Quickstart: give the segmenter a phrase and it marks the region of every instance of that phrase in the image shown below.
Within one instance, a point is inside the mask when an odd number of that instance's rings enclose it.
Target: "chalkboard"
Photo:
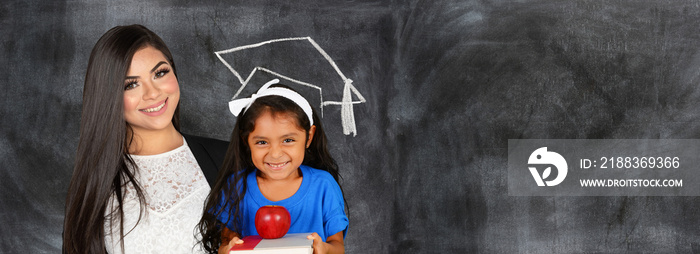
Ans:
[[[700,9],[697,1],[323,1],[37,1],[11,0],[0,3],[0,112],[0,252],[56,253],[60,251],[64,203],[78,140],[82,90],[87,61],[92,46],[103,33],[115,25],[142,24],[161,36],[174,54],[182,96],[180,106],[183,132],[226,140],[235,122],[226,104],[238,92],[245,97],[277,74],[288,78],[282,81],[301,91],[319,109],[321,105],[331,151],[340,165],[351,223],[345,244],[347,253],[460,253],[695,252],[700,251],[700,208],[697,197],[516,197],[507,195],[507,139],[697,139],[700,134]],[[223,53],[247,45],[248,49]]]

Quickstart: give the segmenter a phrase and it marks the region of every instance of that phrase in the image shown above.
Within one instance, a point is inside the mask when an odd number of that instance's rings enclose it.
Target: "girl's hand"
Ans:
[[[228,254],[230,250],[234,245],[239,244],[243,244],[243,242],[238,236],[234,236],[226,245],[223,244],[223,242],[218,251],[219,254]]]
[[[321,237],[315,232],[306,237],[308,238],[306,239],[313,240],[313,253],[316,254],[323,254],[328,253],[328,250],[325,242],[323,242]]]
[[[243,241],[239,238],[239,234],[232,231],[227,228],[224,228],[221,234],[222,239],[222,243],[218,250],[218,254],[228,254],[230,250],[234,245],[239,244],[243,244]]]
[[[313,254],[340,253],[344,253],[344,249],[343,232],[341,231],[327,238],[327,242],[323,242],[321,237],[315,232],[306,237],[308,239],[313,240]]]

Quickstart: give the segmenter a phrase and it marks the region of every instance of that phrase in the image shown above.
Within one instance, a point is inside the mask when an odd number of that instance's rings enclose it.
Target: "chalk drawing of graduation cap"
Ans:
[[[294,38],[284,38],[265,41],[214,52],[218,58],[235,76],[240,81],[241,85],[231,100],[238,98],[256,73],[259,71],[299,85],[317,90],[320,100],[319,107],[323,118],[324,106],[336,105],[341,107],[340,111],[343,131],[344,135],[357,135],[353,106],[355,104],[366,103],[365,99],[354,86],[351,79],[347,78],[338,67],[333,59],[310,37],[298,37]],[[323,65],[335,71],[335,75],[328,70],[320,82],[328,89],[343,86],[342,98],[338,100],[323,100],[324,89],[317,83],[309,80],[313,74],[318,74],[318,65]],[[278,69],[280,62],[284,62],[285,73],[265,67],[276,65]],[[252,69],[248,76],[244,79],[239,72],[247,69]],[[307,51],[297,49],[304,47],[311,48]],[[302,56],[294,55],[297,51],[301,54],[307,54]],[[224,59],[223,55],[227,55],[228,61]],[[358,99],[353,101],[353,94]],[[321,78],[316,77],[316,82]],[[275,51],[280,53],[270,53]]]

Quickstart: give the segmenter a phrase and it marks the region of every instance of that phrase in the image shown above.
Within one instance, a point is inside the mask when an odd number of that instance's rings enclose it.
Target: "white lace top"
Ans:
[[[196,238],[200,238],[199,234],[195,227],[201,218],[204,203],[210,188],[196,160],[183,137],[183,145],[171,151],[162,154],[142,156],[132,155],[133,160],[138,167],[136,171],[136,177],[144,193],[146,203],[139,222],[139,203],[133,185],[124,186],[124,253],[205,253],[196,242]],[[118,220],[114,225],[110,224],[109,212],[117,207],[117,201],[113,199],[107,209],[107,217],[105,221],[105,242],[108,253],[121,253],[119,229]]]

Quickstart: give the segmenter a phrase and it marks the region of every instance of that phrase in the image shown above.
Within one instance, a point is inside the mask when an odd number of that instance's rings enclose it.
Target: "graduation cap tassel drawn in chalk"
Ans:
[[[231,100],[236,99],[250,81],[257,71],[261,71],[296,84],[311,88],[318,90],[321,103],[319,107],[321,112],[321,117],[323,117],[324,106],[335,105],[341,106],[341,117],[343,134],[357,136],[353,106],[355,104],[366,103],[365,99],[353,85],[353,81],[345,76],[330,57],[314,40],[309,37],[299,37],[297,38],[285,38],[266,41],[254,44],[246,45],[220,51],[214,52],[218,58],[238,79],[241,84],[241,86]],[[258,65],[254,67],[246,79],[243,79],[237,70],[232,67],[230,63],[225,60],[222,55],[267,47],[285,47],[280,45],[283,42],[290,42],[295,43],[302,42],[307,42],[311,44],[317,53],[319,53],[338,75],[343,83],[343,89],[341,101],[323,101],[323,89],[319,86],[306,81],[298,74],[285,75],[280,73]],[[264,59],[261,61],[279,61],[279,59]],[[307,56],[310,58],[319,56],[314,51],[314,56]],[[326,81],[322,82],[332,84],[338,82]],[[357,97],[357,101],[353,101],[353,94]],[[240,66],[238,69],[245,68]]]

